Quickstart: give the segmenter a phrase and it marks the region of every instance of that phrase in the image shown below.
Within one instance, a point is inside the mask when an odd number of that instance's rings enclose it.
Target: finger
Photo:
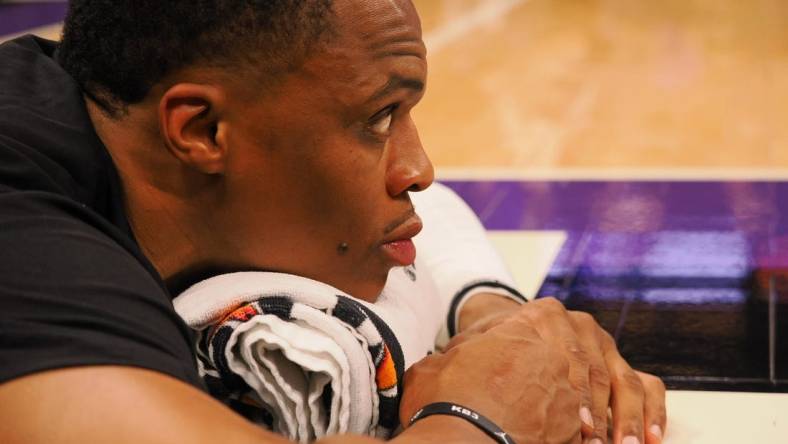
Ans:
[[[542,337],[554,350],[562,352],[567,358],[570,366],[569,371],[569,382],[577,391],[580,396],[580,407],[578,413],[582,423],[581,432],[584,438],[594,437],[595,427],[592,410],[593,403],[591,395],[589,376],[589,355],[580,342],[576,331],[570,320],[569,313],[560,302],[553,298],[542,298],[530,303],[530,310],[522,310],[523,315],[531,319]]]
[[[589,360],[589,368],[588,372],[591,401],[591,413],[594,426],[594,436],[590,438],[589,444],[600,444],[607,441],[608,408],[610,400],[610,380],[601,347],[598,341],[597,330],[602,329],[590,314],[582,312],[570,312],[570,318],[582,347],[586,350]],[[592,439],[598,439],[597,443]]]
[[[644,420],[645,440],[646,444],[660,444],[663,438],[667,419],[666,415],[665,394],[665,386],[661,379],[655,376],[649,374],[635,371],[643,384],[645,397],[644,414]]]
[[[611,382],[611,405],[613,421],[613,444],[639,444],[644,443],[643,431],[644,411],[644,389],[641,381],[638,376],[620,355],[614,345],[610,348],[610,342],[606,341],[605,357]]]

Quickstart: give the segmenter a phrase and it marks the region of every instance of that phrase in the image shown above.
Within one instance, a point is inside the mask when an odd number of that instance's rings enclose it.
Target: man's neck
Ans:
[[[191,263],[198,262],[201,255],[196,242],[198,235],[188,223],[189,218],[184,213],[184,207],[177,193],[172,192],[174,186],[169,178],[173,175],[165,169],[178,167],[174,159],[168,158],[166,149],[157,146],[155,123],[150,116],[156,114],[134,107],[118,119],[111,117],[92,100],[85,98],[88,113],[97,134],[109,153],[119,173],[123,191],[123,203],[130,227],[143,252],[158,271],[163,280],[167,281],[183,270],[189,268]]]

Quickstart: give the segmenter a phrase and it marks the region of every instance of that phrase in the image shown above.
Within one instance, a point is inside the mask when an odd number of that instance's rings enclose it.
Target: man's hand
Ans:
[[[580,404],[580,395],[569,383],[570,366],[566,355],[543,339],[532,325],[529,317],[525,312],[515,314],[489,328],[482,334],[457,335],[449,344],[444,352],[431,355],[413,365],[406,373],[400,412],[401,423],[407,427],[409,418],[419,409],[433,402],[453,402],[470,408],[489,418],[510,435],[517,443],[581,443],[581,422],[577,414]],[[488,440],[483,433],[471,426],[465,442],[484,442]],[[464,420],[454,418],[457,428],[468,427]],[[459,442],[454,437],[444,436],[443,442]]]
[[[500,296],[492,294],[478,294],[468,301],[460,313],[459,330],[462,336],[484,333],[514,317],[526,320],[529,329],[535,330],[551,347],[553,351],[561,353],[569,363],[569,381],[581,398],[579,415],[583,422],[583,438],[593,444],[601,444],[608,440],[608,406],[612,411],[612,435],[614,444],[660,443],[666,426],[665,387],[660,379],[648,374],[634,371],[621,356],[612,337],[587,313],[566,310],[562,304],[553,298],[543,298],[521,305]]]

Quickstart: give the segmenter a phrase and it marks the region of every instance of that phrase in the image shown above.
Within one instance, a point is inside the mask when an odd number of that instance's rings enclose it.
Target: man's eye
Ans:
[[[395,108],[393,106],[386,109],[373,118],[370,123],[369,128],[371,132],[377,135],[387,135],[390,129],[392,120],[392,114]]]
[[[371,128],[373,132],[380,134],[386,134],[389,130],[392,118],[390,111],[385,116],[381,117],[378,121],[372,124]]]

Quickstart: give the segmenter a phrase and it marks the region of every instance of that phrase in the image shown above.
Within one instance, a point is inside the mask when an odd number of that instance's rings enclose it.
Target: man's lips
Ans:
[[[396,226],[387,237],[383,241],[381,247],[385,254],[397,264],[403,266],[410,265],[415,261],[416,253],[415,247],[411,239],[421,231],[423,226],[420,218],[413,212],[405,221]]]

